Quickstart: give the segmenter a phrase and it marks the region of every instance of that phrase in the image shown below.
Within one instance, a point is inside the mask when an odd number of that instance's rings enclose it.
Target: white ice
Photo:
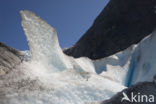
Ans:
[[[22,25],[29,44],[30,52],[28,51],[24,52],[25,56],[24,62],[19,66],[14,69],[8,74],[4,76],[0,81],[1,94],[3,97],[2,99],[0,95],[0,104],[83,104],[87,102],[97,101],[109,98],[126,87],[114,80],[96,73],[95,67],[96,61],[95,63],[91,60],[85,57],[75,59],[64,54],[61,49],[58,41],[57,34],[54,28],[53,28],[48,24],[33,13],[28,11],[21,11],[22,21]]]

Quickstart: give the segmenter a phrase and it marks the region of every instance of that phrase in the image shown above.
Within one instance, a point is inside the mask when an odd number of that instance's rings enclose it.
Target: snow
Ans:
[[[1,78],[0,79],[0,104],[84,104],[88,102],[92,102],[101,101],[105,100],[111,97],[118,92],[124,89],[128,86],[137,82],[142,81],[151,81],[156,71],[156,65],[154,64],[156,61],[155,48],[156,50],[156,39],[155,32],[151,35],[142,40],[138,45],[134,45],[123,51],[102,59],[96,60],[90,60],[89,58],[83,57],[75,59],[75,58],[65,55],[59,45],[57,34],[54,28],[33,13],[25,10],[20,12],[22,17],[22,25],[29,44],[30,51],[22,52],[25,54],[23,63]]]

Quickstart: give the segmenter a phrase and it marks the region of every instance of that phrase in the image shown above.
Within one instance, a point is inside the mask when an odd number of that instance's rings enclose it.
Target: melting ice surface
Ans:
[[[23,28],[25,32],[28,42],[30,51],[25,52],[25,61],[19,66],[18,66],[9,73],[4,76],[0,79],[0,104],[84,104],[90,102],[98,101],[102,101],[107,99],[111,97],[115,94],[123,89],[128,85],[141,81],[151,80],[154,74],[154,69],[153,63],[149,60],[144,62],[141,58],[152,58],[154,62],[156,59],[150,55],[149,56],[149,51],[151,50],[156,47],[152,45],[156,41],[156,36],[150,36],[145,39],[138,45],[132,46],[124,51],[118,53],[109,57],[94,61],[84,57],[76,59],[65,55],[60,47],[55,29],[48,24],[33,13],[28,11],[21,11],[22,23]],[[145,73],[151,74],[150,78],[145,75]],[[141,70],[142,65],[145,69]],[[146,48],[151,47],[148,51]],[[146,50],[143,54],[144,48]],[[153,72],[147,70],[149,69],[153,71]],[[142,78],[143,75],[146,78]]]

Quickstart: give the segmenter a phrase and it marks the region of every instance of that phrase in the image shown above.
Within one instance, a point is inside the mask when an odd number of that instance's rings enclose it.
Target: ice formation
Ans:
[[[27,104],[82,104],[88,102],[97,101],[109,98],[126,87],[124,86],[117,81],[97,74],[95,68],[93,61],[89,59],[84,57],[76,59],[65,55],[59,45],[56,32],[54,28],[53,28],[33,13],[28,11],[21,11],[22,21],[22,25],[27,38],[30,50],[30,54],[27,50],[25,53],[25,58],[22,64],[14,69],[8,74],[0,78],[0,83],[1,93],[0,104],[22,104],[20,103]]]
[[[141,81],[147,81],[151,80],[156,71],[155,71],[154,67],[156,67],[154,63],[156,60],[156,56],[154,55],[156,47],[155,45],[156,36],[152,35],[146,38],[137,45],[134,45],[127,49],[114,55],[102,59],[96,60],[91,60],[85,57],[80,58],[76,59],[68,56],[63,53],[60,47],[55,29],[48,24],[33,13],[25,10],[20,12],[22,19],[22,25],[27,38],[30,50],[25,52],[25,58],[22,64],[14,69],[9,73],[5,75],[0,77],[0,104],[84,104],[88,102],[100,101],[105,100],[111,97],[118,92],[122,90],[127,86],[134,83]]]
[[[137,82],[148,81],[152,81],[153,78],[156,73],[156,53],[155,55],[156,51],[156,31],[155,31],[150,35],[148,36],[139,43],[141,44],[138,44],[134,52],[133,53],[132,67],[131,71],[132,69],[131,76],[132,74],[131,79],[131,83],[129,84],[133,84]]]

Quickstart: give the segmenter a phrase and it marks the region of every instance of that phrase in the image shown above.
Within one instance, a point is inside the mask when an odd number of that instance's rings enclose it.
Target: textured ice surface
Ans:
[[[0,104],[84,104],[85,102],[89,102],[102,100],[110,98],[111,96],[125,88],[122,84],[118,83],[119,81],[106,77],[108,76],[103,76],[96,73],[95,63],[89,59],[84,57],[76,59],[65,55],[62,51],[59,45],[56,32],[54,28],[53,28],[33,13],[28,11],[21,11],[22,21],[22,25],[28,41],[30,52],[25,50],[25,58],[22,64],[14,69],[9,73],[3,76],[0,76]],[[102,62],[104,61],[99,61]]]
[[[156,61],[156,31],[153,32],[153,33],[141,41],[138,45],[134,53],[135,56],[133,60],[135,64],[133,67],[132,80],[131,79],[132,83],[131,81],[132,84],[137,82],[144,81],[152,81],[153,78],[156,73],[156,63],[155,65]]]
[[[139,43],[137,45],[133,45],[127,49],[123,51],[109,57],[94,61],[95,66],[95,70],[102,75],[107,76],[112,79],[114,79],[126,86],[129,86],[138,82],[151,81],[152,81],[154,76],[156,73],[156,51],[156,31],[155,31],[146,37]]]
[[[65,60],[65,56],[64,56],[62,51],[60,47],[59,46],[57,35],[57,34],[54,28],[53,28],[48,24],[44,21],[39,18],[39,17],[34,15],[33,13],[26,11],[21,11],[22,23],[23,28],[25,32],[28,42],[29,46],[32,56],[32,60],[36,60],[36,61],[40,60],[41,63],[45,65],[45,63],[47,67],[52,68],[52,71],[64,70],[64,69],[68,68],[69,65],[66,64],[68,64],[68,60]]]
[[[134,45],[124,51],[118,53],[114,55],[110,56],[106,58],[100,59],[102,60],[97,60],[93,61],[95,68],[96,72],[101,75],[107,77],[120,83],[124,85],[128,84],[127,83],[127,81],[129,78],[128,73],[129,75],[129,68],[131,64],[131,59],[136,46]]]

